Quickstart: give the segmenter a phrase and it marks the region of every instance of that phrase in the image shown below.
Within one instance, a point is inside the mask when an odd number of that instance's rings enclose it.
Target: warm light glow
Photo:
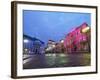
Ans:
[[[26,53],[28,50],[28,49],[24,49]]]
[[[87,27],[81,30],[83,31],[81,32],[86,33],[88,30],[89,32],[90,27]]]
[[[28,43],[29,41],[30,40],[24,39],[24,43]]]
[[[57,46],[53,45],[51,46],[54,48]]]
[[[53,47],[48,47],[46,50],[46,51],[50,51],[52,48]]]
[[[61,43],[64,43],[64,40],[61,40]]]

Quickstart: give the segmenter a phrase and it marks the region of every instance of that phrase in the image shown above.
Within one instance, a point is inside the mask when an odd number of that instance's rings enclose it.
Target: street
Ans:
[[[47,53],[49,54],[42,54],[28,55],[28,58],[24,59],[23,60],[23,69],[33,69],[44,68],[48,68],[63,67],[73,67],[78,66],[76,67],[81,66],[90,66],[91,61],[90,56],[92,54],[88,53],[80,53],[76,54],[78,53],[73,54],[75,53],[71,54],[62,54],[64,53],[56,54],[57,53],[53,54]]]

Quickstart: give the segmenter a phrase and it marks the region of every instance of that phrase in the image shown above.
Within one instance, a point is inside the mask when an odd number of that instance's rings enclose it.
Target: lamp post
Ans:
[[[88,49],[90,52],[90,46],[89,41],[90,43],[89,39],[90,37],[89,36],[90,32],[89,34],[90,28],[88,25],[86,28],[82,29],[82,33],[86,35],[86,40],[88,45]]]
[[[28,53],[28,49],[29,45],[27,48],[27,43],[28,45],[29,41],[28,39],[24,39],[24,43],[25,49],[24,48],[25,53]]]
[[[61,45],[61,52],[63,52],[64,54],[65,50],[64,45],[64,40],[63,39],[60,41]]]

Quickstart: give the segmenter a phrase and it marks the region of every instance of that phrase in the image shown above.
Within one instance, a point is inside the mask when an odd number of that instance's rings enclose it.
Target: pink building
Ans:
[[[90,41],[90,35],[88,37],[88,34],[90,34],[90,30],[91,29],[87,28],[90,29],[86,32],[82,32],[82,30],[88,27],[88,25],[87,23],[83,23],[83,24],[76,28],[68,34],[66,36],[64,41],[64,45],[68,53],[79,52],[88,52],[90,49],[90,44],[89,39]]]

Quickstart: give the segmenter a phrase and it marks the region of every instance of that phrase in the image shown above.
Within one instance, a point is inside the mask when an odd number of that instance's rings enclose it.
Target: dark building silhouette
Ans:
[[[44,42],[34,37],[31,37],[27,35],[23,35],[23,50],[24,54],[43,54],[44,52]]]

